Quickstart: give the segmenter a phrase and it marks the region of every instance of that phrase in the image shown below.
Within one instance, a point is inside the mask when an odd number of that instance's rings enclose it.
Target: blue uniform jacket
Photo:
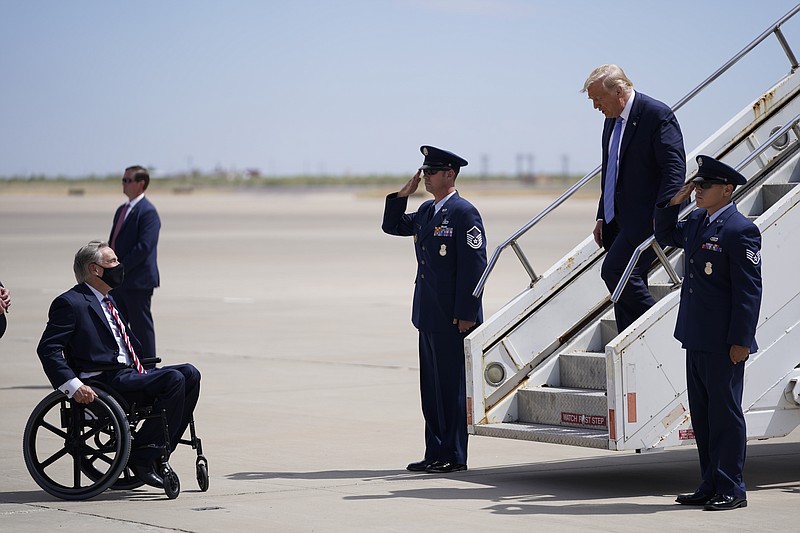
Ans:
[[[82,371],[93,366],[115,364],[119,355],[119,347],[99,301],[87,284],[81,283],[56,298],[51,305],[47,324],[37,348],[37,352],[49,380],[55,389],[73,378]],[[135,352],[141,353],[141,346],[135,336],[126,328],[127,333]]]
[[[456,193],[448,200],[431,220],[427,221],[434,204],[433,200],[425,201],[416,213],[405,214],[408,197],[399,197],[394,193],[387,196],[382,227],[383,231],[392,235],[413,236],[418,267],[417,271],[412,314],[412,322],[418,330],[433,333],[459,333],[453,321],[459,319],[481,323],[483,319],[481,299],[471,295],[486,267],[486,239],[480,214],[474,206]]]
[[[121,289],[151,289],[159,286],[160,280],[157,264],[157,246],[161,224],[160,219],[155,207],[145,196],[132,209],[124,221],[116,240],[114,249],[120,262],[124,265],[125,274]],[[123,206],[119,206],[114,216],[111,234],[121,213]]]
[[[762,295],[761,260],[761,235],[757,227],[736,209],[734,205],[724,210],[709,226],[705,225],[706,209],[697,209],[681,222],[677,222],[679,206],[660,207],[656,209],[656,239],[664,246],[676,246],[684,249],[684,276],[675,336],[686,349],[728,354],[731,344],[747,346],[753,354],[758,348],[755,337]]]
[[[653,234],[654,205],[670,200],[684,183],[686,173],[685,154],[682,134],[676,117],[668,106],[644,94],[636,92],[620,146],[618,173],[615,191],[615,204],[616,220],[631,242],[637,245]],[[616,118],[605,119],[602,140],[602,184],[596,220],[603,219],[603,194],[608,164],[609,145]]]

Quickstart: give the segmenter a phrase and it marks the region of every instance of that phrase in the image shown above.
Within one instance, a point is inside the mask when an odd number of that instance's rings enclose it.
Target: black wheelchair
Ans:
[[[132,490],[143,485],[128,466],[132,441],[141,422],[149,418],[161,418],[164,429],[166,445],[161,449],[162,457],[158,464],[167,497],[174,500],[180,493],[180,480],[168,462],[169,453],[168,430],[164,412],[155,410],[152,405],[128,403],[118,394],[91,378],[83,381],[96,391],[96,399],[88,404],[81,404],[69,399],[60,391],[55,390],[38,403],[28,419],[23,436],[23,454],[28,471],[36,483],[49,494],[65,500],[82,500],[91,498],[110,488],[114,490]],[[189,445],[197,451],[196,477],[201,492],[209,489],[208,463],[202,452],[201,439],[197,436],[193,417],[189,425],[190,439],[179,439],[179,444]],[[142,361],[146,367],[161,361],[156,358]],[[102,367],[90,370],[112,370],[120,367]]]

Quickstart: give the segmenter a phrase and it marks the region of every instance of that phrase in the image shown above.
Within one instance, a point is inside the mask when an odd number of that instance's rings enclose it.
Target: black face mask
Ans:
[[[113,267],[103,267],[100,265],[104,270],[100,279],[113,289],[119,286],[123,282],[124,276],[124,267],[121,263]]]

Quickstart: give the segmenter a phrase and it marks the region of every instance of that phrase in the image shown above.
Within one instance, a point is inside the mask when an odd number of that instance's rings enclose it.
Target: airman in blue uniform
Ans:
[[[464,339],[470,330],[482,322],[482,300],[471,295],[487,265],[485,233],[479,212],[471,203],[459,196],[454,184],[460,168],[467,165],[467,161],[451,152],[430,146],[421,146],[424,164],[401,190],[387,196],[382,226],[384,233],[401,236],[413,236],[418,267],[415,283],[412,322],[419,332],[420,384],[422,409],[425,422],[425,454],[423,460],[409,464],[407,470],[434,473],[448,473],[467,469],[467,420]],[[425,201],[415,213],[405,214],[409,195],[415,192],[424,174],[425,189],[433,195],[433,199]]]
[[[747,506],[743,473],[746,443],[746,429],[742,406],[744,363],[758,348],[755,337],[762,292],[761,263],[761,235],[759,229],[738,210],[730,198],[735,187],[746,183],[746,178],[732,168],[708,156],[697,156],[699,168],[695,177],[683,186],[671,200],[656,209],[656,236],[660,244],[684,248],[684,277],[675,335],[686,350],[687,388],[691,418],[700,461],[702,482],[695,493],[679,495],[676,502],[686,505],[703,505],[705,510],[727,510]],[[696,190],[697,209],[681,222],[676,221],[681,203],[689,197]]]

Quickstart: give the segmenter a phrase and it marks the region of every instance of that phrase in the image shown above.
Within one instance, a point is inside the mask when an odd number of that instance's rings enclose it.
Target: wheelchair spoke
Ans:
[[[68,453],[67,448],[63,448],[52,455],[44,461],[38,463],[42,468],[43,470]]]
[[[68,434],[59,428],[58,428],[43,419],[41,422],[41,427],[47,429],[55,435],[62,438],[66,439],[68,438]]]
[[[80,459],[77,455],[73,455],[73,464],[74,488],[81,488],[81,481],[82,471],[80,463]]]
[[[113,464],[113,460],[108,457],[105,453],[113,453],[117,450],[113,449],[101,450],[95,450],[88,448],[82,452],[82,456],[84,461],[93,466],[94,463],[99,460],[108,464],[109,465]]]

